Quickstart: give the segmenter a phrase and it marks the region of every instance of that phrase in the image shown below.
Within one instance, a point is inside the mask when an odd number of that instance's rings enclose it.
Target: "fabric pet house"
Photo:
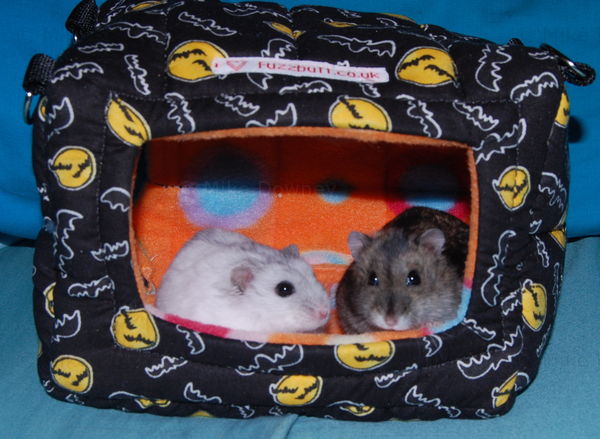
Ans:
[[[364,13],[310,5],[289,9],[270,3],[221,3],[215,0],[146,1],[114,0],[97,9],[92,1],[83,1],[68,20],[77,40],[55,63],[44,57],[32,62],[27,78],[46,78],[36,90],[42,96],[34,114],[34,164],[45,222],[36,244],[34,307],[40,341],[39,374],[44,388],[53,398],[98,407],[183,416],[194,414],[244,418],[289,413],[354,420],[486,418],[504,414],[534,378],[552,327],[562,278],[568,181],[567,132],[569,105],[563,82],[591,72],[550,49],[526,47],[516,41],[499,45],[392,14]],[[206,227],[228,227],[278,249],[295,242],[323,284],[333,290],[350,260],[345,238],[352,229],[371,233],[412,204],[425,204],[449,211],[469,223],[470,235],[461,314],[454,322],[414,331],[341,335],[334,319],[323,334],[257,334],[206,325],[163,314],[153,306],[155,289],[177,250],[197,231]]]

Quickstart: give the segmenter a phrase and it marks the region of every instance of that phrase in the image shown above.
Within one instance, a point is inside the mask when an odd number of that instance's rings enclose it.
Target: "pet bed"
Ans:
[[[224,4],[217,1],[122,1],[106,2],[98,13],[93,2],[83,1],[70,18],[77,42],[54,63],[41,56],[34,61],[28,78],[45,75],[42,98],[34,114],[34,162],[46,225],[37,240],[34,281],[36,323],[42,345],[38,369],[46,391],[55,398],[95,406],[182,416],[199,414],[242,418],[290,413],[358,420],[462,418],[485,418],[505,413],[535,376],[552,325],[562,277],[568,180],[566,133],[569,106],[563,79],[578,80],[563,56],[550,49],[525,48],[517,40],[503,45],[412,22],[408,17],[307,6],[288,9],[269,3]],[[373,232],[408,206],[428,205],[448,211],[469,223],[470,235],[460,318],[439,327],[392,333],[341,335],[334,318],[323,334],[254,334],[205,325],[163,314],[153,306],[153,294],[173,255],[196,230],[215,226],[236,230],[276,248],[295,242],[324,285],[332,291],[350,260],[344,242],[350,230]]]

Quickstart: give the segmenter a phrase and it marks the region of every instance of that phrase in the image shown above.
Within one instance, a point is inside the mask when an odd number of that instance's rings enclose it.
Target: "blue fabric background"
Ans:
[[[366,439],[436,438],[453,439],[482,438],[577,439],[598,438],[600,411],[598,392],[600,388],[599,360],[600,344],[598,340],[600,299],[598,288],[600,281],[600,237],[580,240],[568,245],[564,284],[552,336],[541,364],[539,375],[526,392],[518,397],[511,412],[502,417],[490,420],[442,420],[431,422],[401,422],[363,423],[291,416],[279,417],[266,417],[248,420],[194,418],[169,418],[84,407],[54,400],[47,396],[38,381],[35,361],[38,348],[31,308],[31,281],[32,249],[27,247],[0,247],[0,271],[3,275],[0,312],[0,394],[4,397],[0,407],[0,437],[14,439],[115,439],[164,439],[187,438],[218,439]]]
[[[0,71],[3,102],[0,111],[0,233],[33,238],[41,224],[37,192],[31,168],[31,128],[24,124],[21,117],[24,94],[21,83],[29,58],[38,51],[57,57],[71,41],[63,23],[78,0],[21,0],[17,2],[5,2],[2,7],[3,19],[0,28],[0,43],[3,65]],[[560,0],[510,0],[482,2],[478,0],[431,0],[427,1],[391,0],[308,0],[304,1],[280,0],[283,5],[316,4],[341,7],[358,11],[391,12],[407,15],[420,23],[432,23],[460,33],[480,36],[503,44],[513,37],[519,37],[526,45],[537,46],[543,42],[549,43],[575,60],[585,62],[600,69],[600,2],[593,0],[575,0],[568,2]],[[600,96],[600,80],[588,88],[569,86],[572,117],[577,120],[581,133],[580,140],[571,144],[571,173],[572,177],[568,221],[568,232],[570,237],[600,234]]]

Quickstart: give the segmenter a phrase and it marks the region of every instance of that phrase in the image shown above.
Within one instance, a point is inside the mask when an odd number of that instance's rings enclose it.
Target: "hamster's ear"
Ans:
[[[349,234],[348,241],[348,245],[351,252],[352,256],[356,259],[361,250],[372,241],[373,238],[367,235],[360,232],[354,231]]]
[[[246,290],[254,278],[254,274],[251,267],[247,265],[241,265],[232,269],[231,274],[231,282],[238,291],[243,294]]]
[[[283,255],[287,257],[298,257],[300,256],[299,249],[297,245],[290,245],[280,250]]]
[[[445,235],[440,229],[436,228],[428,229],[421,234],[418,241],[420,246],[423,246],[437,255],[440,255],[444,247],[445,241]]]

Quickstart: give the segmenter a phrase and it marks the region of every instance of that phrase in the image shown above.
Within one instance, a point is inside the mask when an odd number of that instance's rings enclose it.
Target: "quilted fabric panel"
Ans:
[[[219,416],[246,417],[290,412],[347,419],[373,420],[451,417],[484,418],[507,412],[517,394],[533,380],[551,326],[562,275],[567,180],[565,120],[566,97],[556,61],[545,52],[520,45],[499,45],[429,25],[421,26],[404,17],[308,6],[289,9],[270,3],[224,4],[214,1],[137,2],[120,0],[104,4],[95,31],[61,55],[38,113],[35,129],[35,166],[46,224],[38,240],[35,265],[36,320],[43,346],[38,368],[46,390],[56,398],[97,406],[172,415],[210,414]],[[295,129],[315,127],[358,130],[362,133],[385,132],[458,142],[470,147],[477,175],[476,232],[469,306],[463,321],[447,331],[410,338],[321,345],[258,343],[204,334],[153,316],[142,304],[132,264],[134,247],[129,228],[133,174],[147,142],[156,138],[217,130],[274,127]],[[325,62],[332,66],[384,68],[391,79],[384,82],[320,79],[261,72],[214,74],[215,59],[241,71],[245,57],[265,57],[278,68],[277,60]]]

